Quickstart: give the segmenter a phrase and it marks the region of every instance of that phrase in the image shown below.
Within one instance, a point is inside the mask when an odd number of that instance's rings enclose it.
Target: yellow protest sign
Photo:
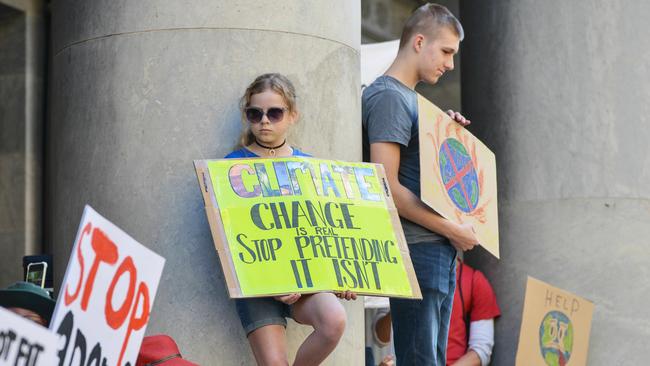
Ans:
[[[520,334],[516,360],[516,366],[586,366],[590,331],[594,306],[592,302],[528,276]]]
[[[231,297],[250,297],[292,293],[306,293],[351,290],[360,294],[422,298],[416,280],[397,213],[381,165],[292,157],[293,158],[200,160],[194,162],[216,248],[219,254]]]
[[[420,160],[421,180],[421,199],[434,210],[447,219],[460,224],[472,224],[482,247],[499,259],[499,252],[496,165],[495,155],[479,140],[464,128],[454,121],[445,113],[422,96],[418,95]]]

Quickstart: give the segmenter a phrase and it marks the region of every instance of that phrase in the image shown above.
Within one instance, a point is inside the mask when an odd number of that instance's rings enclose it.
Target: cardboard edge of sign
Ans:
[[[76,246],[80,238],[81,233],[83,229],[81,226],[86,220],[86,217],[90,214],[90,210],[94,211],[90,205],[86,204],[83,209],[82,213],[79,227],[77,230],[73,244],[71,248],[71,253],[69,257],[61,284],[61,292],[67,290],[64,287],[67,282],[68,277],[69,273],[68,273],[67,269],[71,267],[74,259]],[[59,296],[55,304],[48,328],[53,331],[55,331],[54,327],[59,321],[57,315],[59,312],[59,307],[63,306],[61,299],[64,296]]]
[[[219,257],[229,294],[231,298],[239,298],[244,297],[235,272],[231,254],[227,244],[225,231],[218,229],[223,227],[218,207],[213,189],[213,184],[208,169],[208,160],[194,160],[194,164],[205,207],[206,212],[213,241]]]
[[[226,234],[223,229],[222,218],[217,204],[212,182],[208,167],[208,162],[225,159],[202,159],[193,161],[205,207],[214,244],[218,254],[228,290],[229,296],[233,298],[252,298],[260,296],[248,296],[243,294],[236,274],[231,252],[228,248]],[[383,185],[385,202],[390,213],[392,224],[394,228],[399,248],[412,292],[411,296],[366,293],[362,291],[354,292],[360,295],[369,296],[382,296],[417,299],[422,299],[421,291],[414,270],[399,217],[387,181],[384,168],[381,164],[374,164],[377,170],[379,182]],[[307,294],[319,292],[332,292],[330,291],[306,291],[301,293]]]
[[[498,211],[495,216],[495,224],[496,230],[495,234],[496,240],[496,244],[493,248],[481,245],[486,251],[498,259],[500,259],[499,240]],[[425,103],[437,113],[442,114],[444,121],[451,122],[451,118],[447,114],[434,104],[418,93],[418,111],[422,107],[422,103]],[[449,215],[443,210],[437,209],[435,204],[425,197],[422,197],[422,201],[433,210],[444,218],[453,222],[459,223],[455,217]],[[489,158],[494,164],[496,167],[496,156],[487,146],[469,131],[462,127],[463,131],[475,139],[475,143],[489,153]],[[429,145],[422,143],[425,141],[425,137],[420,133],[418,142],[421,147]],[[419,163],[421,167],[425,163],[424,160],[427,155],[421,151]],[[493,182],[495,189],[495,191],[498,190],[496,178],[496,174],[495,173]],[[422,179],[420,184],[421,191],[424,182]],[[422,124],[421,120],[420,118],[418,124]],[[428,151],[429,149],[425,147],[424,151]],[[419,127],[419,132],[423,129]]]
[[[415,274],[407,244],[397,209],[392,198],[392,191],[388,183],[383,165],[379,164],[374,164],[378,173],[378,178],[384,189],[385,194],[383,196],[388,209],[391,214],[391,219],[394,230],[402,258],[412,290],[413,297],[409,298],[422,299],[421,290]]]

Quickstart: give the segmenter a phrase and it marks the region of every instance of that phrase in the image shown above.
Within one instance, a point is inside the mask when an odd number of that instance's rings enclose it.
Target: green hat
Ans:
[[[0,290],[0,306],[7,308],[15,307],[22,308],[33,311],[46,320],[49,325],[56,302],[50,296],[48,291],[38,286],[28,282],[20,281],[9,286],[8,288]]]

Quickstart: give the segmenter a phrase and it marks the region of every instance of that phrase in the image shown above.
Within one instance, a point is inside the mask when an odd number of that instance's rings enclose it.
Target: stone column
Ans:
[[[20,279],[23,275],[21,264],[26,251],[25,238],[25,103],[25,56],[25,12],[0,3],[0,97],[2,101],[0,105],[0,208],[0,246],[3,254],[0,258],[0,286],[4,287]]]
[[[2,101],[0,105],[0,246],[4,252],[0,261],[0,288],[23,278],[22,259],[23,255],[40,254],[44,251],[41,234],[42,182],[43,113],[44,107],[43,95],[44,85],[43,78],[45,59],[44,15],[42,0],[0,0],[0,97]]]
[[[292,136],[292,142],[317,156],[358,161],[361,156],[359,69],[360,23],[360,1],[209,1],[79,1],[63,0],[52,3],[53,59],[51,79],[51,132],[48,137],[50,205],[47,228],[55,252],[57,268],[64,269],[84,204],[88,203],[139,241],[167,258],[148,333],[164,332],[174,336],[186,358],[202,364],[253,364],[253,358],[232,303],[228,298],[191,160],[222,157],[232,149],[241,131],[237,101],[247,85],[260,73],[279,72],[288,76],[296,85],[302,117]],[[363,303],[359,301],[346,305],[349,319],[346,334],[328,364],[363,364]],[[289,329],[289,347],[292,355],[308,329],[292,324]]]
[[[470,262],[485,272],[495,287],[503,314],[497,322],[494,365],[512,365],[516,351],[527,274],[592,300],[596,305],[591,334],[589,365],[646,364],[643,348],[650,335],[647,306],[650,296],[648,239],[650,235],[650,87],[647,81],[650,68],[650,40],[647,36],[648,3],[595,0],[587,2],[548,1],[524,1],[461,2],[461,13],[467,36],[462,47],[462,96],[464,112],[475,122],[471,129],[497,154],[502,259],[497,261],[480,249],[469,254]]]
[[[46,253],[49,248],[45,248],[42,235],[43,187],[43,153],[45,120],[44,115],[45,104],[44,100],[45,80],[45,68],[47,56],[47,47],[45,31],[46,24],[43,0],[25,0],[25,51],[26,55],[25,74],[25,211],[25,237],[26,255]]]

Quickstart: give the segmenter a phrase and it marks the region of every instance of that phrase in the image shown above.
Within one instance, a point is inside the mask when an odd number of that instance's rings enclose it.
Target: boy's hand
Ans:
[[[343,292],[335,292],[335,295],[339,298],[347,300],[356,300],[357,298],[357,294],[351,291],[347,290]]]
[[[446,112],[451,118],[462,126],[464,127],[470,125],[471,121],[465,118],[462,114],[458,112],[454,112],[453,110],[447,110],[447,112]]]
[[[463,251],[471,250],[477,245],[479,245],[478,239],[477,239],[474,228],[471,224],[454,224],[456,227],[448,237],[452,245],[457,249]]]
[[[274,296],[274,300],[282,302],[288,305],[292,305],[293,304],[299,300],[302,294],[296,293],[292,294],[279,296]]]

